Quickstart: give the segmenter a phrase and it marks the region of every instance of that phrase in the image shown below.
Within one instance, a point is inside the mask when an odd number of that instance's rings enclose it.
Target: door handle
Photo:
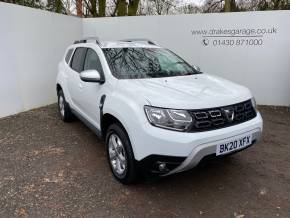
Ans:
[[[82,84],[78,84],[79,89],[83,89],[83,85]]]

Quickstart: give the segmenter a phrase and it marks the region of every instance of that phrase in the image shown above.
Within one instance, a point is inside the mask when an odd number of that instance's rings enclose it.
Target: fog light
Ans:
[[[159,163],[159,164],[158,168],[159,166],[159,171],[163,171],[167,170],[166,165],[166,163]]]

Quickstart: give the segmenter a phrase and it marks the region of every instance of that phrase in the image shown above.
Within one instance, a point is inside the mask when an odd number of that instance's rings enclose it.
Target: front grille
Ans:
[[[247,101],[227,106],[207,109],[195,110],[191,110],[189,111],[193,119],[193,124],[189,131],[194,132],[207,131],[226,127],[231,126],[248,121],[256,117],[256,112],[252,104],[251,100],[247,100]]]

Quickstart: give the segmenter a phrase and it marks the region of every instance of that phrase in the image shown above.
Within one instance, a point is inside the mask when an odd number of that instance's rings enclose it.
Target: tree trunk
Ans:
[[[112,14],[110,15],[113,17],[115,17],[118,9],[118,6],[119,2],[117,0],[115,7],[115,8]]]
[[[131,16],[136,16],[140,0],[131,0],[129,1],[128,10],[128,15]]]
[[[232,12],[237,11],[236,4],[235,0],[225,0],[224,11],[227,12]]]
[[[97,17],[97,4],[96,0],[90,0],[91,4],[91,13],[92,17]]]
[[[224,9],[225,12],[231,12],[231,0],[225,0]]]
[[[82,17],[83,16],[82,5],[82,0],[77,0],[76,3],[77,15],[78,17]]]
[[[278,0],[274,0],[273,2],[272,0],[273,6],[273,10],[277,10],[278,9],[279,1]]]
[[[117,16],[125,16],[126,14],[126,10],[127,12],[126,7],[127,7],[126,0],[118,0],[118,3]]]
[[[105,17],[106,15],[106,0],[99,0],[99,16],[101,17]]]

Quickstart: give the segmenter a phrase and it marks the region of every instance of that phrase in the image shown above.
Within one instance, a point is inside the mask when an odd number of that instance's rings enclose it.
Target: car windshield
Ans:
[[[196,71],[195,69],[182,59],[169,50],[161,48],[133,48],[102,48],[113,75],[114,76],[119,79],[131,79],[152,78],[156,78],[178,76],[193,75],[201,72]]]

